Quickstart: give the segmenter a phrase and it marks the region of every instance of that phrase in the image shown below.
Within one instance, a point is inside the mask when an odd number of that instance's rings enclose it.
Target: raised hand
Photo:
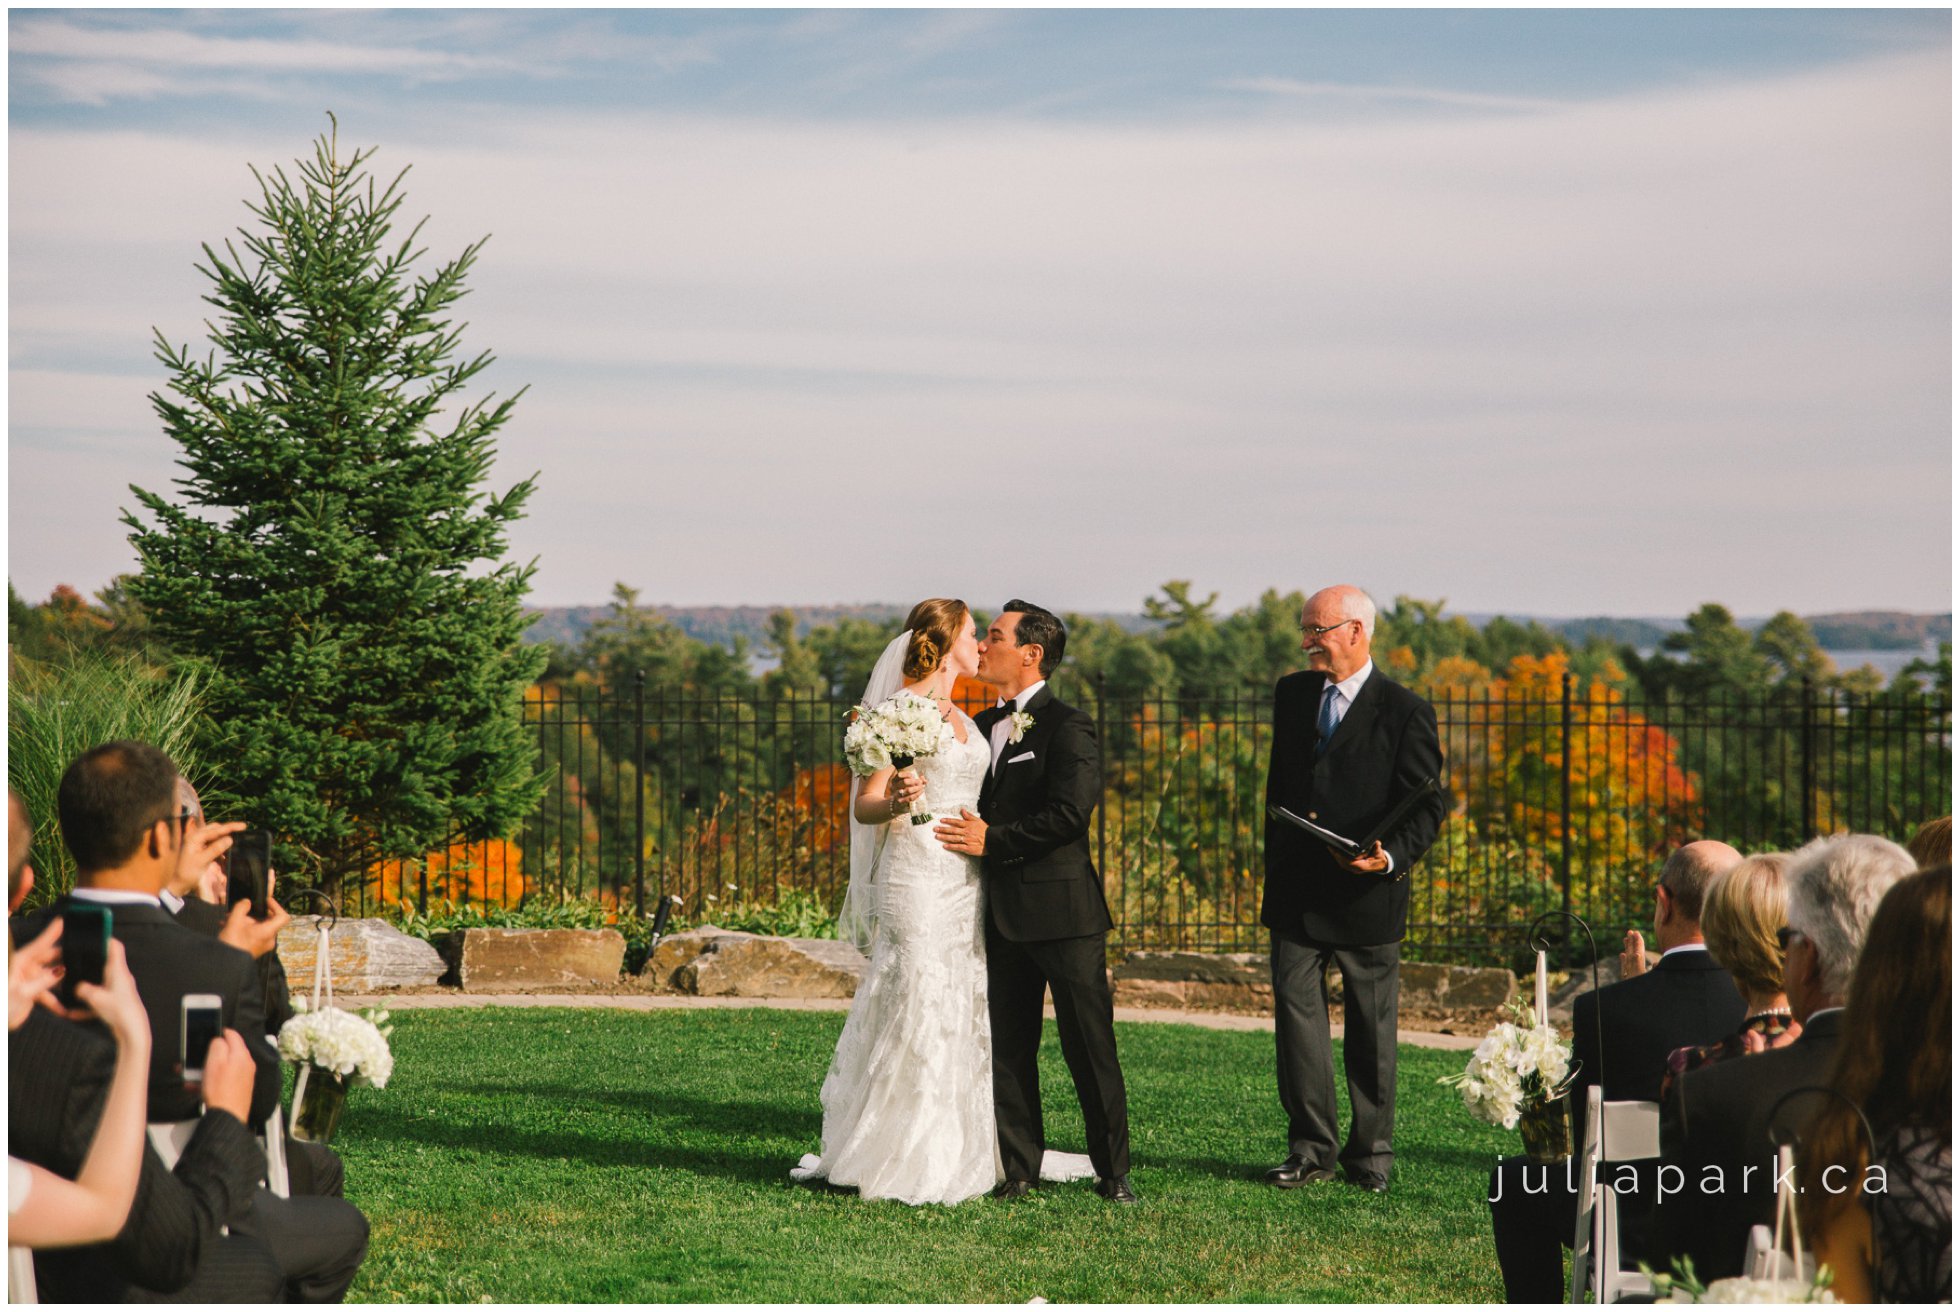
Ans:
[[[1626,932],[1620,957],[1622,979],[1629,979],[1647,972],[1649,965],[1646,955],[1646,948],[1643,935],[1636,929],[1631,929]]]
[[[249,902],[242,901],[234,905],[219,935],[221,941],[247,952],[256,959],[276,949],[280,931],[290,922],[290,916],[277,901],[269,896],[267,902],[268,915],[262,921],[251,917]]]
[[[57,917],[36,939],[14,950],[8,964],[9,986],[8,1027],[10,1031],[21,1027],[35,1005],[42,1005],[61,1015],[68,1014],[54,997],[53,990],[61,977],[59,940],[64,923]]]
[[[102,985],[79,982],[75,987],[76,1001],[91,1015],[105,1024],[123,1050],[139,1052],[146,1061],[151,1044],[151,1031],[148,1017],[127,964],[124,944],[113,938],[109,941]]]

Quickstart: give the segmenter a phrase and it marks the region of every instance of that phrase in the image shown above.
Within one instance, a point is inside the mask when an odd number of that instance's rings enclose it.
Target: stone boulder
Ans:
[[[704,938],[699,954],[673,971],[672,981],[679,991],[700,996],[779,998],[853,998],[867,961],[852,945],[835,940],[807,938],[780,938],[724,933]]]
[[[615,929],[529,929],[469,928],[453,936],[456,949],[458,982],[465,992],[492,992],[517,989],[578,989],[617,985],[625,953],[625,938]]]
[[[636,979],[643,985],[659,992],[689,991],[680,989],[675,977],[678,971],[702,955],[710,941],[719,937],[751,938],[755,935],[737,931],[727,931],[711,924],[665,936],[649,956]]]
[[[1594,973],[1591,965],[1573,969],[1566,979],[1548,991],[1548,1015],[1553,1023],[1569,1030],[1572,1022],[1573,1004],[1576,998],[1594,988]],[[1618,953],[1603,955],[1598,964],[1598,984],[1603,988],[1621,981],[1621,967]],[[1650,969],[1658,954],[1651,954],[1649,958]],[[1527,979],[1527,997],[1530,984]]]
[[[1510,971],[1500,968],[1480,968],[1405,961],[1401,966],[1400,1002],[1404,1009],[1434,1012],[1478,1012],[1494,1010],[1509,1004],[1516,991],[1517,981]]]
[[[1261,954],[1220,954],[1178,951],[1135,951],[1111,972],[1114,1001],[1120,1006],[1270,1013],[1272,1001],[1268,958]]]
[[[357,919],[342,919],[332,927],[329,949],[329,970],[335,991],[360,994],[396,989],[435,986],[446,970],[441,954],[427,942],[406,934],[381,919]],[[295,997],[311,995],[318,941],[318,927],[324,916],[295,916],[280,934],[277,949]]]

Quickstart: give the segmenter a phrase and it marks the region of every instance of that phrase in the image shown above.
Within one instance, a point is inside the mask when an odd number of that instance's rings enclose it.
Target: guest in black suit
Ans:
[[[994,761],[979,798],[980,813],[942,820],[935,832],[949,849],[983,858],[987,893],[986,949],[997,1127],[1004,1177],[996,1196],[1020,1197],[1036,1182],[1044,1146],[1037,1068],[1044,990],[1053,994],[1061,1045],[1084,1116],[1088,1152],[1097,1173],[1096,1192],[1115,1203],[1133,1203],[1126,1096],[1113,1030],[1113,997],[1107,972],[1106,935],[1113,923],[1088,843],[1091,817],[1102,796],[1100,757],[1092,717],[1056,699],[1045,682],[1062,661],[1066,635],[1062,621],[1047,610],[1018,599],[1009,601],[980,644],[979,678],[998,689],[1003,702],[975,718],[978,729],[989,736]]]
[[[78,882],[71,896],[57,901],[55,915],[72,899],[110,906],[114,937],[123,944],[153,1029],[149,1114],[152,1123],[197,1119],[202,1111],[199,1091],[186,1084],[177,1068],[181,1042],[181,998],[194,992],[218,995],[225,1027],[239,1032],[256,1071],[248,1124],[262,1125],[282,1096],[279,1056],[266,1038],[258,972],[249,954],[179,925],[161,905],[160,894],[180,864],[188,815],[176,802],[176,765],[149,744],[119,740],[90,750],[68,768],[58,791],[62,832],[76,860]],[[233,1228],[262,1237],[288,1277],[288,1296],[298,1301],[337,1301],[350,1284],[367,1249],[367,1222],[360,1212],[340,1198],[306,1196],[281,1199],[261,1187],[243,1224]]]
[[[1657,1101],[1669,1054],[1678,1047],[1715,1041],[1734,1031],[1744,1017],[1745,1003],[1730,977],[1706,950],[1699,921],[1704,892],[1712,879],[1740,861],[1740,854],[1724,843],[1703,841],[1682,846],[1665,862],[1655,890],[1654,933],[1662,955],[1650,969],[1645,966],[1644,941],[1633,932],[1621,968],[1641,972],[1575,999],[1573,1006],[1573,1052],[1578,1071],[1570,1090],[1575,1151],[1583,1141],[1588,1090],[1597,1083],[1608,1100]],[[1509,1302],[1560,1302],[1566,1295],[1559,1245],[1571,1242],[1577,1207],[1577,1179],[1566,1166],[1540,1167],[1518,1157],[1502,1159],[1491,1176],[1489,1200],[1495,1246]],[[1645,1209],[1630,1195],[1621,1207],[1623,1246],[1633,1247]],[[1607,1160],[1613,1160],[1611,1143],[1604,1145]]]
[[[268,915],[263,921],[251,918],[247,902],[224,909],[227,884],[221,858],[230,845],[232,835],[246,827],[242,822],[207,823],[196,788],[180,776],[176,787],[179,806],[188,816],[183,860],[160,898],[179,924],[243,950],[253,956],[265,1002],[265,1033],[274,1039],[293,1013],[287,976],[277,950],[279,935],[291,918],[268,892]],[[328,1147],[288,1137],[285,1142],[290,1191],[296,1194],[339,1197],[344,1195],[344,1164]]]
[[[138,1056],[135,1097],[134,1194],[107,1242],[38,1253],[35,1264],[39,1298],[48,1302],[184,1301],[189,1302],[264,1302],[278,1299],[285,1281],[267,1246],[249,1235],[225,1235],[222,1227],[244,1221],[264,1166],[263,1155],[241,1120],[249,1105],[253,1072],[240,1035],[229,1031],[207,1057],[204,1086],[208,1107],[173,1171],[166,1169],[141,1131],[150,1034],[119,946],[111,944],[111,976],[119,970],[135,1001],[128,1022],[141,1028],[141,1045],[113,1042],[100,1026],[56,1015],[50,999],[9,1017],[8,1152],[44,1170],[79,1181],[89,1163],[106,1145],[96,1142],[125,1111],[114,1104],[133,1091],[116,1087],[124,1055]],[[10,912],[18,909],[34,877],[27,861],[31,832],[18,799],[10,793]]]
[[[1662,1175],[1680,1180],[1683,1187],[1660,1197],[1650,1258],[1657,1269],[1667,1270],[1677,1256],[1689,1256],[1703,1281],[1740,1275],[1750,1227],[1774,1221],[1775,1130],[1785,1142],[1797,1137],[1823,1100],[1796,1097],[1771,1119],[1777,1102],[1785,1093],[1807,1086],[1829,1084],[1841,1034],[1842,1008],[1870,923],[1885,892],[1916,869],[1912,855],[1894,843],[1870,835],[1845,835],[1815,841],[1793,854],[1786,876],[1790,899],[1784,988],[1795,1016],[1802,1018],[1802,1034],[1787,1046],[1688,1072],[1677,1081],[1662,1114]]]
[[[1289,823],[1268,819],[1265,830],[1265,886],[1261,920],[1271,931],[1279,1097],[1288,1119],[1288,1156],[1264,1178],[1281,1189],[1335,1177],[1337,1161],[1352,1182],[1372,1192],[1386,1192],[1392,1164],[1400,942],[1405,932],[1412,869],[1434,839],[1450,804],[1441,786],[1442,759],[1434,712],[1425,700],[1386,677],[1370,659],[1376,607],[1361,589],[1336,585],[1313,594],[1301,614],[1302,648],[1311,669],[1282,677],[1276,688],[1267,800],[1352,839],[1366,836],[1427,779],[1438,785],[1366,853],[1349,859]],[[1342,972],[1346,1021],[1344,1057],[1353,1121],[1339,1149],[1326,971],[1331,963]]]

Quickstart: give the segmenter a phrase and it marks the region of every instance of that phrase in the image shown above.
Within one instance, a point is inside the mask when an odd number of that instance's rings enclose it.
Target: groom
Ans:
[[[1005,1179],[994,1194],[1005,1199],[1026,1195],[1037,1180],[1044,1147],[1036,1058],[1042,1029],[1044,989],[1052,991],[1062,1049],[1082,1108],[1098,1194],[1116,1204],[1138,1201],[1128,1181],[1129,1145],[1125,1090],[1113,1034],[1113,1000],[1106,970],[1105,936],[1113,924],[1088,845],[1090,818],[1102,795],[1099,750],[1090,716],[1055,699],[1045,682],[1062,661],[1066,635],[1062,622],[1047,610],[1018,599],[1009,601],[979,646],[978,678],[998,688],[1001,703],[975,717],[978,730],[989,737],[993,763],[979,797],[980,815],[968,810],[940,822],[935,833],[948,849],[983,858],[987,889],[986,949],[997,1133]]]

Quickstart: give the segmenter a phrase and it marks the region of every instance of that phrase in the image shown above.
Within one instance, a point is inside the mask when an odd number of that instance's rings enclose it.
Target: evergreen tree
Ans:
[[[254,223],[220,251],[204,245],[209,352],[202,361],[156,334],[156,353],[172,377],[150,401],[181,452],[178,501],[131,487],[153,524],[124,511],[142,567],[127,589],[178,654],[207,666],[210,755],[221,791],[239,799],[239,815],[276,833],[287,871],[334,885],[378,857],[418,858],[457,835],[470,839],[506,835],[537,801],[542,785],[521,720],[522,695],[547,653],[518,645],[526,622],[519,607],[533,568],[505,562],[507,527],[522,514],[534,477],[497,496],[482,487],[515,399],[466,401],[459,394],[491,361],[490,355],[457,356],[462,328],[449,317],[483,242],[429,273],[416,272],[418,224],[404,239],[393,234],[405,171],[379,190],[365,166],[374,150],[339,153],[336,123],[290,180],[283,169],[260,175]]]

